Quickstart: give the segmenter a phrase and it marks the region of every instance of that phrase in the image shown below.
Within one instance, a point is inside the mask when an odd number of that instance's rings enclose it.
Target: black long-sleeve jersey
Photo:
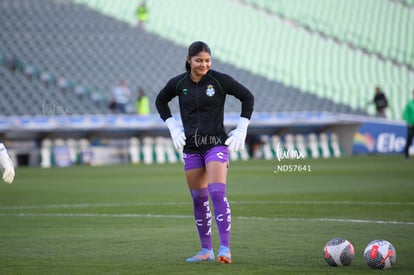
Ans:
[[[184,147],[184,153],[202,153],[214,146],[219,145],[224,145],[227,136],[223,122],[224,118],[224,105],[227,94],[232,95],[241,101],[241,116],[250,119],[253,111],[254,101],[254,97],[250,91],[230,76],[210,69],[209,72],[197,83],[192,80],[188,72],[179,75],[169,80],[164,88],[161,90],[156,99],[156,107],[161,117],[164,121],[172,116],[168,104],[174,97],[178,96],[179,100],[180,112],[186,138],[186,144]]]

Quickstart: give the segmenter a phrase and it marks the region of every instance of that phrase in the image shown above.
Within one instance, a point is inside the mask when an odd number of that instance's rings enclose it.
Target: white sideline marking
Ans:
[[[242,220],[246,219],[247,220],[263,220],[284,221],[295,221],[300,222],[304,221],[323,222],[333,222],[354,223],[364,223],[385,224],[406,225],[414,225],[414,222],[391,221],[372,220],[354,219],[348,219],[326,218],[277,218],[257,217],[235,217]]]
[[[191,219],[194,217],[190,215],[178,215],[170,214],[172,215],[158,214],[108,214],[86,213],[12,213],[8,214],[0,213],[0,216],[25,217],[94,217],[103,218],[107,217],[116,218],[149,218],[172,219]],[[353,223],[367,223],[380,224],[403,225],[414,225],[414,222],[392,221],[371,220],[353,219],[346,219],[324,218],[298,218],[256,217],[257,216],[248,217],[238,216],[234,217],[233,215],[232,219],[245,220],[270,221],[279,221],[302,222],[330,222]]]
[[[186,205],[190,205],[190,202],[184,203],[186,202],[143,202],[141,203],[89,203],[67,204],[59,204],[39,205],[17,206],[0,206],[0,210],[24,209],[58,209],[81,208],[89,208],[94,207],[98,208],[105,207],[109,207],[132,206],[167,206]]]
[[[370,201],[234,201],[230,201],[230,203],[239,204],[282,204],[309,205],[363,205],[384,206],[414,206],[414,202],[392,202]]]
[[[0,216],[5,216],[28,217],[98,217],[129,218],[160,218],[182,219],[193,218],[189,215],[178,215],[170,214],[172,215],[158,214],[126,214],[128,213],[121,214],[89,213],[14,213],[10,214],[0,214]]]
[[[99,208],[108,207],[131,206],[164,206],[187,205],[191,205],[191,201],[187,202],[148,202],[126,203],[90,203],[68,204],[31,205],[27,206],[0,206],[0,210],[13,210],[36,209],[63,209],[86,208]],[[38,217],[105,217],[128,218],[148,218],[191,219],[193,216],[185,215],[174,215],[152,214],[108,214],[86,213],[1,213],[0,216]],[[230,204],[247,205],[253,204],[270,205],[353,205],[394,206],[414,206],[414,202],[403,202],[347,201],[231,201]],[[280,218],[258,217],[239,217],[232,218],[243,220],[259,220],[303,222],[301,221],[322,222],[364,223],[387,224],[414,225],[414,222],[388,221],[367,220],[357,219],[345,219],[323,218]]]
[[[160,206],[189,205],[192,203],[190,202],[148,202],[126,203],[89,203],[67,204],[59,204],[39,205],[17,206],[0,206],[0,210],[25,209],[65,209],[74,208],[105,207],[130,206]],[[230,201],[230,204],[246,205],[255,204],[270,205],[272,204],[279,205],[343,205],[382,206],[414,206],[414,202],[392,202],[370,201],[279,201]]]

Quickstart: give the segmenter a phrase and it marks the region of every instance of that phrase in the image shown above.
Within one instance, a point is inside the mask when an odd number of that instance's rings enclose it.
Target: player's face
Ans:
[[[209,53],[207,52],[201,52],[196,55],[191,57],[190,57],[188,61],[190,65],[191,69],[191,74],[196,77],[200,78],[206,74],[210,69],[211,65],[211,57]]]

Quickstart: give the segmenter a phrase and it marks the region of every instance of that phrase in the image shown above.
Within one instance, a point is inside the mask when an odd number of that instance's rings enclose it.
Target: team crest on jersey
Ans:
[[[207,87],[206,91],[206,95],[210,97],[213,96],[214,96],[215,92],[215,90],[213,86],[214,85],[209,84]]]

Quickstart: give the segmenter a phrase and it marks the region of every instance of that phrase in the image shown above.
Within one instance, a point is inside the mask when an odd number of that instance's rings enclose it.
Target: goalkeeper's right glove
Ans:
[[[15,172],[13,163],[10,158],[5,147],[3,143],[0,143],[0,165],[3,171],[3,179],[6,183],[11,184],[13,181],[15,176]]]
[[[173,117],[169,117],[165,122],[170,132],[171,138],[172,136],[173,143],[176,149],[180,149],[184,147],[186,138],[183,127],[180,125],[178,123]]]

